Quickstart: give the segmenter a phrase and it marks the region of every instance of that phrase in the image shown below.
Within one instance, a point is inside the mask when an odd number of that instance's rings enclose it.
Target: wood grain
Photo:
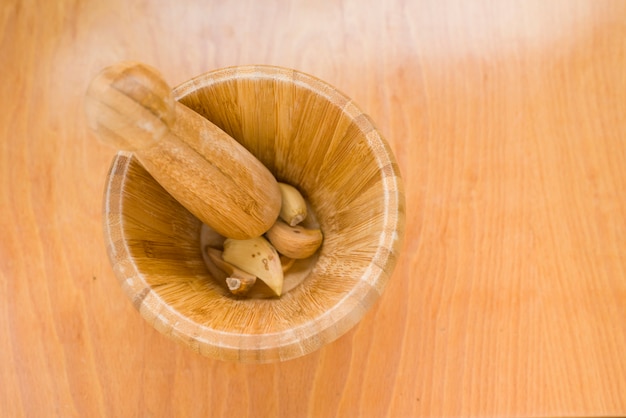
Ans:
[[[199,219],[223,235],[231,238],[246,239],[261,235],[271,227],[278,216],[281,206],[280,190],[274,176],[257,158],[221,129],[189,108],[176,101],[170,87],[157,70],[136,62],[120,62],[107,67],[91,81],[85,97],[85,109],[90,126],[102,141],[117,150],[133,151],[135,156],[164,189]],[[216,97],[220,103],[224,98]]]
[[[8,0],[0,4],[0,55],[4,79],[0,91],[0,332],[6,336],[0,343],[0,411],[5,416],[569,416],[626,416],[626,144],[626,25],[626,5],[618,1],[389,1],[181,2],[71,1],[43,2]],[[372,117],[396,153],[405,182],[407,205],[407,239],[397,268],[382,299],[349,334],[311,355],[285,363],[251,366],[207,360],[166,339],[141,319],[121,290],[108,263],[101,228],[102,191],[112,152],[94,141],[86,125],[82,102],[88,82],[101,67],[129,58],[158,67],[173,86],[211,69],[241,64],[274,64],[306,71],[340,88]]]
[[[225,285],[225,279],[204,262],[200,222],[167,192],[167,186],[159,184],[141,164],[143,154],[118,152],[108,176],[104,200],[104,237],[113,269],[124,291],[143,317],[157,330],[201,354],[217,359],[253,363],[283,361],[306,355],[335,340],[354,326],[380,297],[395,267],[403,241],[405,221],[405,200],[397,164],[387,144],[364,114],[346,97],[318,79],[294,70],[271,66],[238,66],[203,74],[174,89],[175,98],[231,136],[230,140],[253,152],[264,171],[270,170],[278,179],[296,187],[308,200],[312,220],[323,232],[323,245],[313,257],[322,238],[301,266],[308,270],[294,269],[283,274],[277,251],[266,241],[267,251],[260,245],[255,259],[261,266],[261,274],[252,270],[275,298],[233,298]],[[227,212],[244,200],[234,199],[220,207]],[[224,158],[219,171],[237,170],[237,166],[228,167],[229,158]],[[224,261],[235,262],[226,256],[230,240],[223,241]],[[211,160],[214,145],[207,140],[207,160]],[[271,268],[279,268],[280,280],[271,282],[266,279],[276,277]],[[193,155],[184,159],[189,166],[195,161]],[[272,256],[276,264],[267,268]],[[273,243],[275,235],[268,234]]]

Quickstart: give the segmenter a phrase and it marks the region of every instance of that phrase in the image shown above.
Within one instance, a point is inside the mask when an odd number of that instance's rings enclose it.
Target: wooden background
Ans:
[[[621,1],[351,0],[222,1],[4,0],[0,5],[0,329],[0,407],[3,416],[45,417],[220,416],[350,417],[626,415],[626,3]],[[81,101],[88,81],[104,66],[130,58],[158,67],[172,86],[208,70],[239,64],[275,64],[308,72],[340,88],[372,117],[396,153],[405,182],[407,202],[407,234],[401,258],[385,294],[358,326],[330,345],[310,355],[284,363],[254,366],[219,362],[199,356],[163,337],[143,321],[122,293],[106,257],[101,228],[101,207],[105,176],[114,152],[97,142],[85,124]]]

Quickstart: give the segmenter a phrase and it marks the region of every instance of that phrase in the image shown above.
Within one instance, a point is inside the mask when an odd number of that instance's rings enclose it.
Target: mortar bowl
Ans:
[[[319,79],[295,70],[270,66],[242,66],[216,70],[187,81],[173,90],[176,99],[213,122],[234,138],[265,164],[277,179],[297,187],[305,196],[324,234],[324,240],[313,263],[296,285],[277,298],[236,298],[211,275],[205,264],[201,241],[202,223],[178,203],[156,182],[130,152],[118,152],[107,175],[104,200],[104,235],[111,264],[123,290],[144,319],[161,333],[201,354],[212,358],[249,363],[263,363],[287,360],[308,354],[335,340],[357,324],[383,293],[398,258],[404,231],[404,195],[398,167],[390,147],[369,118],[345,95]]]

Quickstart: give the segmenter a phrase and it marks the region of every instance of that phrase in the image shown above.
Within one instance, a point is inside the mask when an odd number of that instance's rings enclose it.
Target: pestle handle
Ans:
[[[262,235],[271,227],[278,216],[281,203],[279,187],[272,173],[255,157],[234,139],[205,118],[174,99],[171,89],[156,70],[143,64],[130,62],[117,64],[105,69],[93,79],[88,89],[85,103],[88,122],[101,141],[116,148],[131,151],[158,183],[180,203],[203,222],[224,236],[237,239],[245,239]]]

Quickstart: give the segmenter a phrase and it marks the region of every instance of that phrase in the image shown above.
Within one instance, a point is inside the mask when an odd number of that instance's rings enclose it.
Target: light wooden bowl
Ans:
[[[181,102],[203,115],[235,138],[267,166],[278,179],[298,187],[308,200],[325,236],[316,261],[301,282],[279,298],[243,299],[234,297],[211,276],[203,260],[200,239],[201,223],[169,195],[143,168],[131,153],[119,152],[113,161],[107,180],[104,202],[104,227],[108,253],[115,273],[124,291],[143,317],[160,332],[202,354],[218,359],[258,363],[285,360],[307,354],[336,339],[354,326],[381,295],[396,263],[404,230],[404,198],[398,167],[388,145],[369,119],[344,95],[322,81],[297,71],[267,66],[245,66],[222,69],[202,75],[175,88],[174,95]]]

